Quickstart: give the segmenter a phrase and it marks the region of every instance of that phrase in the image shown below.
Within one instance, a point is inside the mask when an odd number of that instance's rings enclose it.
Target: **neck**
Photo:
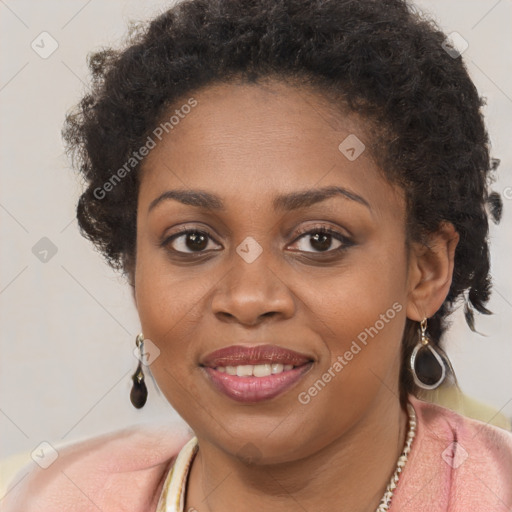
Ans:
[[[186,497],[185,510],[192,510],[216,512],[229,509],[234,503],[244,503],[244,511],[253,512],[264,510],[271,512],[296,511],[298,507],[307,510],[344,510],[353,512],[375,510],[395,469],[397,460],[404,446],[407,427],[407,412],[401,409],[398,399],[388,392],[386,401],[381,399],[350,431],[335,439],[321,450],[306,458],[281,464],[257,465],[248,466],[236,458],[228,455],[209,443],[198,440],[200,446],[189,473]]]

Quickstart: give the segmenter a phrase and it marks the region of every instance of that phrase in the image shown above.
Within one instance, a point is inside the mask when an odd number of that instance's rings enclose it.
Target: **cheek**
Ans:
[[[198,286],[177,279],[176,275],[162,274],[156,265],[148,265],[141,273],[140,286],[137,292],[138,300],[138,310],[143,333],[159,348],[159,355],[149,367],[164,395],[172,406],[179,411],[187,411],[190,400],[198,394],[195,388],[195,379],[190,377],[197,371],[194,358],[194,340],[197,336],[196,328],[200,323],[200,314],[198,310],[199,296]]]
[[[350,428],[353,421],[371,407],[380,392],[390,396],[390,390],[398,395],[398,375],[400,364],[402,334],[405,324],[405,301],[406,297],[405,276],[405,262],[401,258],[384,256],[376,266],[370,259],[358,258],[358,265],[343,271],[327,285],[317,282],[316,293],[304,298],[311,307],[312,317],[316,323],[315,330],[321,333],[324,350],[316,372],[308,378],[297,392],[299,401],[302,405],[302,414],[315,417],[315,421],[324,426],[326,435],[334,435],[341,430]]]
[[[197,340],[201,339],[201,327],[204,320],[204,300],[220,278],[213,272],[195,271],[190,267],[181,271],[176,267],[172,267],[166,259],[164,251],[156,250],[147,243],[141,236],[138,248],[135,281],[138,312],[144,336],[152,341],[161,352],[150,368],[163,392],[170,398],[184,392],[180,385],[184,378],[190,379],[190,373],[198,370],[196,362]]]
[[[174,329],[179,328],[180,317],[184,315],[186,302],[183,295],[187,291],[180,288],[178,284],[173,282],[170,275],[161,261],[160,251],[150,248],[143,235],[138,238],[135,284],[138,312],[145,337],[150,339],[158,345],[161,351],[165,352],[169,344],[165,341],[173,335]]]
[[[137,239],[137,254],[135,280],[135,286],[138,312],[147,338],[151,335],[158,340],[164,341],[168,336],[172,336],[173,330],[181,328],[180,319],[186,321],[189,314],[194,316],[194,308],[203,289],[206,285],[203,280],[196,280],[189,269],[180,269],[171,265],[166,255],[165,249],[155,246],[155,242],[149,240],[149,233],[140,227]]]
[[[174,272],[172,275],[159,272],[157,266],[145,271],[137,292],[138,310],[144,334],[158,344],[161,351],[166,354],[173,355],[180,353],[182,358],[186,353],[188,348],[192,345],[191,341],[202,317],[201,306],[201,298],[207,291],[207,283],[198,284],[192,279],[181,280]]]
[[[373,251],[369,247],[353,258],[356,263],[349,265],[324,283],[321,281],[316,283],[316,293],[303,299],[313,306],[317,323],[323,334],[323,339],[330,357],[330,365],[341,355],[347,361],[346,372],[356,379],[363,373],[366,377],[371,370],[383,376],[400,355],[400,345],[404,327],[407,295],[406,279],[407,275],[405,251],[396,250],[397,245],[389,244],[396,249]]]

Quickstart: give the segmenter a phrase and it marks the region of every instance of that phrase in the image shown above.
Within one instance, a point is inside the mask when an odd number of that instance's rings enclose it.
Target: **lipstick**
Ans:
[[[230,398],[240,402],[257,402],[270,399],[281,394],[290,389],[310,370],[314,362],[313,357],[274,345],[260,345],[251,347],[240,345],[233,345],[208,354],[200,363],[214,388]]]

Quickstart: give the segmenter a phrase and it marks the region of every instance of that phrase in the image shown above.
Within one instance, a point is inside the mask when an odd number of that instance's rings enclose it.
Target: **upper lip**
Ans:
[[[279,346],[267,344],[267,345],[248,346],[244,345],[232,345],[212,352],[203,358],[200,362],[201,365],[213,368],[218,367],[245,365],[268,364],[275,363],[284,365],[289,364],[296,366],[300,366],[314,360],[311,357]]]

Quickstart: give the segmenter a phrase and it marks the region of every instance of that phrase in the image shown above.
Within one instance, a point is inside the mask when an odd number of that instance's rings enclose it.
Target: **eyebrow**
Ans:
[[[273,201],[273,206],[274,210],[284,210],[288,211],[295,210],[307,207],[335,196],[340,196],[366,206],[372,212],[371,205],[362,197],[342,187],[330,186],[321,188],[290,193],[275,197]],[[221,198],[214,194],[199,190],[170,190],[163,193],[152,201],[148,208],[148,213],[164,201],[171,200],[175,200],[183,204],[211,210],[225,210],[224,204]]]

